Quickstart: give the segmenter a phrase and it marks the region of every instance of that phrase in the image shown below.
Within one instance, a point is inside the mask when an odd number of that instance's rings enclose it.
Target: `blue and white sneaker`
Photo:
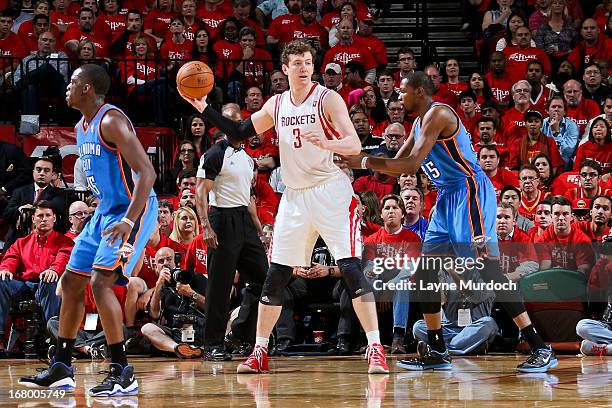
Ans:
[[[551,347],[547,345],[547,347],[534,350],[527,360],[519,365],[516,369],[520,372],[529,373],[542,373],[554,368],[558,365],[558,361]]]
[[[451,358],[447,350],[443,353],[432,350],[428,344],[420,340],[417,347],[417,357],[405,360],[398,361],[397,366],[408,370],[422,371],[427,370],[452,370],[452,365]]]
[[[138,393],[139,387],[134,375],[134,367],[130,365],[123,368],[119,364],[111,363],[107,377],[102,381],[100,385],[93,387],[89,392],[89,396],[96,397],[126,395],[134,395]]]
[[[70,392],[75,389],[74,372],[73,367],[67,365],[61,362],[56,362],[53,358],[50,365],[47,369],[37,369],[41,372],[32,376],[24,376],[19,379],[18,384],[30,388],[43,388],[65,390]]]

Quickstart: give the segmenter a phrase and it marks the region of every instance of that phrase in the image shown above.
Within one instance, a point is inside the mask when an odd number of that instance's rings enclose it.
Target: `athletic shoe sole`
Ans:
[[[546,372],[551,369],[555,368],[558,364],[558,360],[556,358],[551,360],[548,364],[542,367],[532,368],[518,368],[517,366],[517,371],[521,372],[522,373],[542,373]]]
[[[389,372],[389,370],[377,365],[370,365],[368,369],[368,374],[388,374]]]
[[[139,390],[137,380],[128,387],[124,389],[124,388],[116,384],[115,385],[112,391],[105,391],[94,393],[90,390],[89,395],[93,397],[106,397],[126,395],[136,395]]]
[[[38,389],[54,389],[70,391],[74,390],[76,386],[75,382],[73,378],[68,377],[57,381],[53,383],[48,386],[42,386],[33,382],[23,381],[18,381],[19,385],[29,388]]]
[[[202,349],[198,348],[193,348],[186,344],[178,344],[175,349],[175,353],[179,358],[186,359],[201,358],[203,354]]]
[[[439,370],[452,370],[452,364],[450,363],[431,365],[426,366],[422,365],[416,365],[400,362],[397,362],[397,366],[404,369],[414,371]]]

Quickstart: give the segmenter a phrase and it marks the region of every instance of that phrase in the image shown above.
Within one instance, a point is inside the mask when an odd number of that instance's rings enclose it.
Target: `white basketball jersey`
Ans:
[[[326,96],[332,91],[318,84],[313,83],[308,95],[300,105],[296,105],[293,101],[289,90],[276,97],[274,112],[275,129],[278,136],[282,180],[287,187],[294,189],[303,189],[322,184],[338,176],[341,171],[333,162],[333,152],[322,149],[302,139],[300,135],[306,131],[313,131],[323,134],[330,139],[338,139],[338,132],[332,128],[324,113],[323,102]]]

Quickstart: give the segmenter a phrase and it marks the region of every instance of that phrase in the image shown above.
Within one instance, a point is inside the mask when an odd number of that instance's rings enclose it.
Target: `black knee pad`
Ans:
[[[261,292],[260,302],[265,305],[276,306],[282,306],[283,292],[292,276],[293,268],[289,266],[271,263]]]
[[[439,283],[438,269],[434,266],[437,264],[432,257],[423,256],[419,265],[415,273],[416,281],[416,296],[421,306],[422,312],[424,314],[434,314],[440,312],[441,308],[441,295],[439,291],[430,290],[426,289],[430,284]]]
[[[359,297],[372,291],[371,287],[365,278],[362,269],[361,261],[355,257],[354,257],[337,260],[337,264],[342,274],[343,283],[352,299]]]

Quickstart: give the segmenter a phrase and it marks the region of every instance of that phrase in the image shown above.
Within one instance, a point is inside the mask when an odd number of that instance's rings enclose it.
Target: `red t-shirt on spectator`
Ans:
[[[442,90],[449,91],[453,93],[458,97],[460,93],[467,90],[469,85],[465,82],[459,82],[454,84],[448,83],[441,83],[440,85],[440,89]]]
[[[66,14],[60,13],[55,10],[51,10],[49,14],[50,20],[51,25],[64,25],[68,26],[77,25],[78,21],[74,13],[70,13],[70,12]]]
[[[606,226],[604,230],[603,234],[596,236],[593,230],[591,225],[591,221],[576,221],[572,223],[572,228],[576,228],[578,229],[591,239],[591,242],[601,242],[602,237],[610,234],[610,227]]]
[[[156,79],[160,76],[159,71],[161,68],[155,60],[136,60],[132,59],[119,63],[119,68],[121,72],[121,81],[127,84],[127,78],[135,77],[137,80],[152,81]],[[136,83],[127,85],[128,93],[131,93],[137,85]]]
[[[553,196],[558,195],[563,195],[568,189],[572,189],[580,185],[580,178],[577,171],[573,171],[571,172],[565,172],[557,176],[551,185],[550,189]]]
[[[492,75],[492,73],[488,73],[486,76],[487,81],[491,89],[494,99],[498,104],[507,105],[510,103],[511,97],[511,89],[514,83],[512,83],[507,74],[501,78],[497,78]]]
[[[384,177],[379,180],[373,175],[359,177],[354,183],[352,188],[359,193],[366,191],[373,191],[377,196],[379,200],[383,197],[388,194],[392,194],[396,179],[391,177]]]
[[[192,41],[186,39],[181,45],[173,41],[172,38],[167,38],[162,44],[160,48],[160,56],[162,59],[166,59],[187,60],[191,58],[191,53],[193,46]]]
[[[337,63],[344,69],[345,64],[350,61],[356,61],[361,63],[364,67],[366,71],[376,68],[376,63],[372,55],[366,47],[360,46],[356,41],[349,45],[342,45],[340,43],[326,51],[321,68],[321,72],[323,72],[327,64],[332,62]]]
[[[543,50],[534,47],[520,48],[517,46],[511,46],[504,48],[503,53],[506,60],[506,72],[512,84],[519,80],[525,79],[527,67],[530,62],[536,60],[543,64],[544,72],[545,75],[550,75],[551,71],[551,65],[547,54]]]
[[[531,261],[538,262],[538,257],[530,236],[515,226],[510,239],[504,240],[499,239],[500,263],[500,268],[503,274],[507,274],[515,271],[520,264],[527,261]]]
[[[543,192],[539,190],[534,200],[528,200],[522,193],[519,200],[521,200],[520,205],[518,209],[519,214],[520,214],[532,221],[534,221],[537,208],[538,204],[550,194]]]
[[[612,65],[612,42],[602,33],[599,34],[599,41],[593,46],[587,46],[585,42],[581,41],[576,48],[571,51],[568,57],[568,61],[571,62],[577,72],[581,72],[584,66],[596,60],[603,60],[607,61],[609,67]]]
[[[250,147],[247,143],[244,148],[245,152],[249,154],[252,158],[257,160],[265,157],[270,156],[275,158],[276,163],[279,163],[279,151],[278,147],[274,145],[270,143],[263,143],[258,147],[254,149]],[[258,178],[262,179],[262,181],[268,182],[272,170],[264,170],[258,169]]]
[[[80,31],[78,25],[71,25],[67,30],[63,36],[62,39],[64,47],[68,41],[75,40],[79,42],[86,38],[90,39],[94,44],[96,48],[96,56],[101,58],[108,57],[109,47],[107,37],[103,35],[99,35],[93,31],[89,33],[85,33]]]
[[[508,167],[513,168],[520,168],[521,165],[529,163],[540,153],[546,153],[551,160],[553,168],[562,169],[564,165],[564,162],[558,150],[556,143],[553,138],[543,135],[541,132],[535,144],[529,146],[528,136],[524,135],[520,141],[510,144],[510,159],[509,157]],[[521,151],[524,145],[527,145],[526,153],[526,157],[521,157]]]
[[[519,140],[522,135],[522,132],[526,132],[525,121],[524,117],[525,113],[522,113],[514,107],[505,112],[501,119],[501,128],[503,132],[503,140],[506,145],[510,147]]]
[[[584,98],[582,98],[581,103],[575,108],[570,107],[572,106],[567,105],[566,112],[566,117],[574,121],[578,125],[579,131],[579,135],[583,135],[586,127],[589,121],[602,113],[598,104],[592,100]]]
[[[18,64],[21,58],[25,57],[27,53],[25,46],[23,42],[19,36],[11,32],[9,32],[8,36],[4,39],[0,39],[0,57],[12,57],[16,58],[13,62],[14,64]],[[4,64],[8,64],[7,60]]]
[[[587,159],[597,160],[602,167],[602,174],[606,174],[612,172],[612,143],[606,143],[602,146],[590,141],[588,141],[578,147],[574,164],[574,171],[579,171],[579,167],[582,162]]]
[[[207,247],[204,242],[202,234],[197,235],[189,246],[185,260],[185,269],[206,275],[207,275]]]
[[[119,37],[124,31],[126,27],[126,16],[121,14],[109,16],[105,15],[101,15],[98,19],[107,25],[109,29],[112,33],[113,41]]]
[[[428,219],[429,219],[430,213],[434,206],[435,206],[437,199],[437,191],[431,191],[425,195],[424,198],[423,216],[424,217]]]
[[[204,8],[199,8],[196,13],[197,17],[202,21],[209,32],[211,37],[211,42],[218,34],[219,26],[225,19],[233,14],[233,10],[225,10],[218,8],[214,11],[208,11]]]
[[[498,167],[496,175],[492,177],[490,175],[489,177],[494,187],[497,197],[499,197],[502,189],[507,185],[510,185],[518,188],[519,184],[518,175],[513,171],[508,170],[502,167]]]
[[[535,101],[531,100],[531,110],[535,110],[541,113],[545,118],[548,114],[547,111],[548,103],[552,95],[551,89],[542,85],[540,93]]]
[[[151,29],[153,35],[161,38],[165,38],[169,33],[169,29],[171,22],[172,18],[177,15],[177,13],[171,12],[164,12],[154,9],[149,12],[145,18],[144,23],[144,29],[146,30]]]
[[[358,35],[354,38],[356,38],[358,42],[363,44],[368,47],[373,56],[375,61],[376,61],[377,65],[388,65],[387,49],[383,41],[374,35],[370,35],[366,37]]]
[[[578,265],[593,264],[593,255],[590,248],[591,239],[580,230],[572,225],[570,233],[567,237],[558,237],[554,230],[554,225],[550,225],[545,231],[536,241],[538,244],[538,252],[540,260],[550,260],[552,263],[551,268],[562,268],[572,270],[577,270]]]
[[[383,226],[378,231],[367,237],[364,241],[366,249],[366,259],[371,260],[378,257],[393,258],[397,255],[417,256],[420,254],[421,240],[417,234],[401,226],[397,233],[388,233]]]
[[[446,90],[441,87],[432,95],[432,99],[437,102],[446,104],[454,108],[458,105],[457,96],[453,92]]]
[[[278,210],[279,199],[270,185],[267,181],[258,178],[255,185],[256,205],[258,218],[262,224],[274,224],[276,215]]]

